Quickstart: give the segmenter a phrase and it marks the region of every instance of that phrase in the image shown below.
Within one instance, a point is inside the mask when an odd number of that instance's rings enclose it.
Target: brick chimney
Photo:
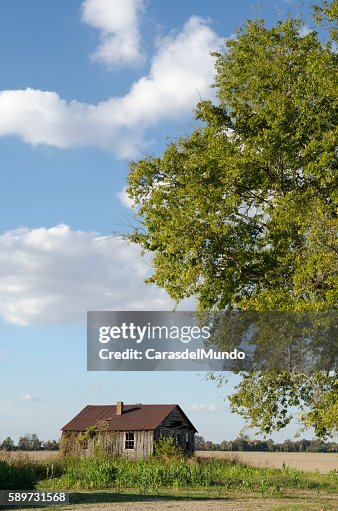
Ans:
[[[121,401],[117,401],[116,408],[116,415],[122,415],[123,413],[123,402]]]

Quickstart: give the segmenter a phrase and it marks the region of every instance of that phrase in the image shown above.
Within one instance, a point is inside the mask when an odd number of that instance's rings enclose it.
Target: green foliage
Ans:
[[[170,145],[161,158],[150,157],[131,164],[129,194],[140,207],[139,212],[146,230],[136,230],[130,238],[154,253],[154,272],[151,281],[166,289],[173,298],[179,300],[195,294],[202,309],[235,307],[243,309],[278,310],[298,310],[336,307],[338,298],[336,273],[337,269],[337,168],[336,143],[338,132],[337,83],[337,56],[320,44],[314,32],[303,38],[298,35],[300,23],[290,20],[268,30],[260,19],[247,25],[236,38],[227,42],[227,51],[216,58],[216,86],[220,105],[216,107],[209,102],[199,103],[196,116],[205,121],[206,126]]]
[[[279,430],[286,426],[293,418],[295,413],[294,409],[298,408],[303,425],[303,430],[308,426],[314,427],[315,435],[321,438],[328,436],[328,432],[332,432],[337,428],[338,420],[338,413],[337,400],[338,384],[337,380],[320,372],[309,375],[295,374],[286,371],[278,373],[254,373],[244,374],[241,382],[233,395],[229,397],[232,410],[238,411],[247,419],[249,427],[258,428],[260,432],[269,433],[274,430]]]
[[[330,35],[333,40],[338,41],[338,0],[323,0],[321,4],[314,6],[314,17],[317,23],[328,26],[330,29]]]
[[[64,473],[58,480],[56,479],[49,480],[48,485],[52,488],[58,487],[58,481],[62,481],[61,488],[63,484],[65,488],[73,488],[94,489],[105,488],[113,486],[117,473],[117,469],[114,462],[111,458],[99,456],[100,457],[92,457],[68,459],[64,468]]]
[[[31,467],[27,466],[16,466],[7,462],[3,460],[0,460],[0,490],[29,490],[35,488],[36,480],[34,471]]]
[[[141,224],[129,238],[153,254],[153,275],[147,280],[163,288],[177,301],[193,295],[197,298],[200,310],[317,311],[336,310],[338,305],[338,165],[337,150],[338,128],[338,57],[329,44],[322,44],[314,31],[304,37],[300,35],[301,21],[290,19],[267,29],[262,19],[247,22],[234,39],[226,41],[226,51],[216,55],[216,90],[219,104],[203,101],[197,105],[196,117],[202,124],[191,134],[169,144],[162,157],[149,157],[130,164],[128,193],[138,208]],[[318,436],[331,435],[337,424],[330,414],[338,414],[334,377],[319,373],[310,377],[301,374],[283,375],[267,374],[263,375],[248,374],[231,400],[232,406],[263,432],[284,427],[291,419],[286,407],[300,405],[304,425],[314,427]],[[316,9],[318,20],[322,22],[325,16],[333,20],[338,5],[335,1],[324,3]]]
[[[78,441],[81,446],[83,447],[88,444],[89,441],[95,437],[96,433],[96,426],[88,426],[85,431],[82,435],[78,437]]]
[[[177,444],[175,438],[171,437],[161,437],[159,440],[154,442],[154,456],[164,459],[168,459],[168,460],[176,458],[182,458],[183,455],[182,450]]]
[[[32,489],[36,487],[40,489],[67,489],[72,490],[109,488],[118,491],[135,489],[142,493],[166,488],[171,489],[186,488],[190,490],[213,489],[219,487],[220,491],[249,492],[267,492],[277,494],[284,490],[293,488],[297,489],[334,490],[337,484],[337,472],[332,472],[326,475],[315,473],[306,473],[285,467],[281,470],[270,468],[257,468],[226,460],[201,460],[193,458],[168,461],[155,458],[143,460],[131,460],[124,458],[114,458],[102,456],[80,458],[62,457],[39,461],[28,457],[13,457],[8,461],[0,460],[0,489]]]
[[[1,445],[1,449],[7,451],[11,451],[15,449],[14,441],[10,438],[12,437],[8,437],[4,439]]]
[[[27,434],[27,435],[20,437],[18,443],[18,450],[23,451],[37,451],[41,449],[42,442],[39,440],[36,434]]]
[[[96,433],[96,426],[91,426],[87,427],[83,436],[84,440],[88,440],[93,439]]]
[[[326,442],[321,439],[316,439],[308,440],[304,438],[296,440],[287,439],[280,443],[279,442],[275,443],[272,439],[257,439],[259,438],[250,439],[248,435],[240,434],[235,440],[223,440],[220,444],[216,444],[210,441],[206,441],[201,437],[202,439],[196,449],[197,451],[201,450],[208,451],[233,451],[270,452],[274,452],[315,453],[336,453],[338,450],[338,443],[333,441]]]
[[[92,489],[115,488],[119,490],[136,488],[141,492],[157,490],[164,488],[184,488],[197,489],[218,487],[226,491],[233,490],[243,492],[251,491],[263,492],[276,492],[287,488],[310,489],[333,489],[336,481],[333,475],[307,474],[297,470],[285,468],[281,470],[269,468],[256,468],[225,460],[207,460],[187,459],[173,460],[169,463],[155,458],[143,460],[130,460],[123,458],[94,458],[90,458],[68,460],[63,475],[58,478],[42,481],[39,487],[47,487],[51,489]]]
[[[59,442],[58,442],[55,440],[48,440],[43,443],[43,446],[44,450],[51,451],[57,451],[59,448]]]
[[[33,481],[35,486],[37,481],[47,478],[55,477],[59,477],[64,473],[64,468],[68,462],[68,458],[60,456],[47,457],[39,460],[29,456],[28,454],[16,453],[10,457],[3,453],[0,457],[0,461],[2,464],[2,476],[0,476],[0,481],[3,481],[2,477],[9,479],[13,478],[13,484],[9,489],[29,489],[29,484],[32,489],[31,481]],[[5,485],[2,489],[8,489]]]

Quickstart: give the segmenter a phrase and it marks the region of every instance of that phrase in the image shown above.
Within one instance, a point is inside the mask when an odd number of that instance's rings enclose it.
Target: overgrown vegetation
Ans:
[[[16,465],[16,464],[9,463],[3,460],[0,460],[0,490],[4,489],[9,490],[26,490],[33,489],[36,483],[36,479],[34,471],[29,465],[25,466]]]
[[[27,454],[17,454],[14,456],[10,456],[6,453],[0,453],[0,490],[7,489],[26,490],[35,488],[36,484],[40,481],[53,477],[60,477],[64,472],[66,464],[66,459],[59,456],[38,460],[31,457]]]
[[[308,473],[285,467],[281,470],[269,468],[257,468],[226,460],[199,460],[195,458],[172,459],[170,463],[157,457],[144,460],[130,460],[123,458],[113,458],[103,455],[95,457],[75,458],[60,457],[39,461],[26,457],[13,457],[0,461],[0,489],[22,489],[39,488],[76,490],[87,489],[114,489],[120,491],[132,489],[140,493],[168,489],[215,490],[222,492],[249,492],[279,494],[289,489],[335,491],[338,483],[338,473],[334,471],[328,474]]]
[[[65,468],[65,473],[60,477],[47,480],[43,482],[48,488],[59,489],[86,489],[113,488],[120,489],[134,488],[140,491],[147,490],[156,490],[162,488],[205,488],[218,487],[225,490],[258,491],[270,491],[279,493],[283,489],[289,488],[306,489],[334,489],[338,481],[337,474],[333,473],[327,476],[316,474],[308,474],[292,469],[285,468],[281,470],[266,468],[256,468],[225,460],[209,460],[183,459],[167,463],[161,460],[152,459],[135,461],[124,459],[101,458],[101,459],[85,458],[81,460],[70,460]]]
[[[171,437],[162,437],[154,443],[154,453],[157,458],[164,460],[169,460],[178,459],[182,457],[182,449],[177,444],[175,438]]]

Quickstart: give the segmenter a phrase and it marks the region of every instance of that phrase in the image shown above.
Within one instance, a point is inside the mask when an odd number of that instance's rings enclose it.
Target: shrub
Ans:
[[[0,490],[30,490],[35,488],[36,480],[34,471],[31,467],[27,466],[18,466],[10,464],[4,460],[0,460]]]
[[[175,438],[171,437],[161,437],[159,440],[154,442],[154,455],[159,458],[165,459],[182,458],[183,456],[183,452],[181,448],[177,444]]]

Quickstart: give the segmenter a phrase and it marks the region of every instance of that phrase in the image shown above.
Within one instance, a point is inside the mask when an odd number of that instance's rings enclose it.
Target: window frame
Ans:
[[[135,450],[135,435],[133,431],[127,431],[125,432],[124,445],[124,449],[127,450]]]

